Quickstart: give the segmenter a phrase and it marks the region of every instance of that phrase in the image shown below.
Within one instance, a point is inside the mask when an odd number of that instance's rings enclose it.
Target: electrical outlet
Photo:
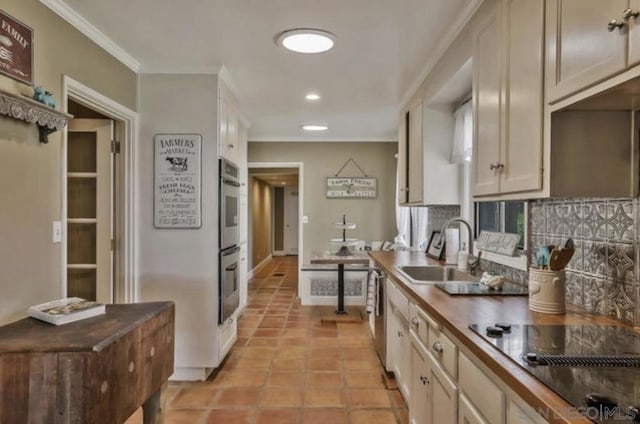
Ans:
[[[307,224],[309,222],[308,217],[309,216],[303,216],[302,218],[302,222],[303,224]]]
[[[62,239],[62,226],[61,221],[53,221],[52,232],[52,239],[53,243],[61,243]]]

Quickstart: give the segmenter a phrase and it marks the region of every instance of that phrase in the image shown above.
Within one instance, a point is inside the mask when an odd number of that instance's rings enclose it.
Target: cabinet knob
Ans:
[[[433,344],[432,349],[433,351],[438,353],[442,353],[444,350],[444,348],[441,342],[439,341],[437,341]]]
[[[422,382],[424,386],[425,385],[429,384],[429,380],[428,378],[424,376],[420,376],[419,378],[421,382]]]
[[[615,19],[613,19],[608,23],[607,27],[609,32],[612,32],[616,30],[614,29],[623,29],[625,26],[625,22],[619,21]]]
[[[637,20],[640,15],[640,11],[637,10],[633,10],[629,8],[624,11],[622,16],[624,21],[627,22],[632,18]]]
[[[411,324],[417,327],[419,324],[419,319],[418,321],[417,317],[413,317],[411,320]]]
[[[410,190],[407,188],[400,188],[399,191],[404,192],[406,192]]]
[[[398,330],[397,333],[398,337],[403,337],[404,335],[404,333],[400,330]]]
[[[491,171],[496,170],[500,170],[504,169],[504,164],[498,163],[500,162],[494,162],[496,163],[491,163],[489,167]]]

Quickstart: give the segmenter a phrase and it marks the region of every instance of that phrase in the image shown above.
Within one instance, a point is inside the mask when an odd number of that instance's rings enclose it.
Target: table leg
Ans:
[[[166,403],[166,395],[167,381],[162,386],[145,401],[142,406],[143,410],[143,424],[164,424],[165,409]]]
[[[338,306],[335,312],[337,314],[346,314],[346,311],[344,309],[344,264],[338,264]]]

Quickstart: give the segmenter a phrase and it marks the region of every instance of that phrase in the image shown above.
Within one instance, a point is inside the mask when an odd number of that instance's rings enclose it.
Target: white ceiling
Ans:
[[[64,0],[66,4],[139,62],[142,72],[175,72],[195,73],[217,71],[222,65],[227,70],[237,95],[242,113],[250,123],[249,140],[396,140],[398,110],[425,76],[425,71],[434,63],[455,34],[481,0],[184,0]],[[283,30],[302,27],[320,28],[334,33],[337,38],[335,48],[327,53],[312,55],[295,54],[278,47],[272,38]],[[331,127],[327,133],[309,135],[300,129],[302,123],[323,123]],[[320,93],[323,99],[315,103],[305,102],[304,95],[311,90]]]

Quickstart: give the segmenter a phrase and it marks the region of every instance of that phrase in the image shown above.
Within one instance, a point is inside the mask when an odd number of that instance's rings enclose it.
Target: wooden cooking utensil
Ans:
[[[563,269],[567,266],[571,259],[575,251],[575,249],[563,248],[559,250],[559,257],[557,258],[556,265],[559,271]]]
[[[549,270],[556,271],[561,270],[559,263],[561,256],[561,249],[553,249],[550,253],[548,264],[549,266]]]

